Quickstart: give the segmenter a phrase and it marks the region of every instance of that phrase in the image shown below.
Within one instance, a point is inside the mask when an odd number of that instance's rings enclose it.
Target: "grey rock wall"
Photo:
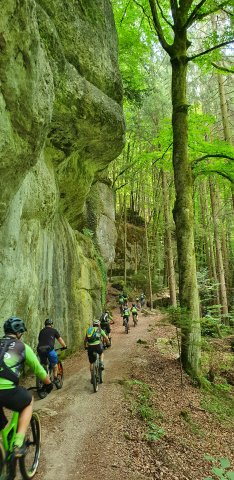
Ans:
[[[124,140],[124,123],[121,102],[122,94],[117,55],[117,40],[110,0],[36,0],[0,0],[0,187],[0,291],[1,321],[13,313],[24,317],[29,327],[28,340],[34,345],[38,331],[46,316],[54,316],[58,327],[72,347],[76,348],[81,340],[86,325],[100,312],[103,276],[92,241],[77,231],[82,222],[85,203],[96,175],[121,152]],[[108,242],[115,242],[114,234],[108,234],[109,215],[100,220],[99,237],[103,231]],[[110,244],[106,260],[113,255],[113,248]],[[102,189],[101,202],[105,203]],[[111,228],[113,232],[113,215]]]
[[[86,208],[85,212],[86,216],[86,224],[94,234],[94,239],[105,262],[107,269],[112,264],[115,258],[115,248],[117,240],[117,232],[115,222],[115,201],[113,192],[108,184],[103,181],[98,181],[92,185],[91,189],[86,201]]]

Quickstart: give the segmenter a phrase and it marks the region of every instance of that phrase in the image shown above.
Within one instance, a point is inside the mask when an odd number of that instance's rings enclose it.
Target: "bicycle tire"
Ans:
[[[0,445],[0,480],[5,480],[7,477],[7,471],[6,458],[6,454],[3,446],[1,442]]]
[[[36,382],[37,394],[40,399],[44,399],[48,394],[44,388],[44,383],[38,378],[36,378]]]
[[[40,420],[38,414],[34,412],[31,419],[30,423],[29,428],[26,434],[26,445],[27,449],[26,453],[23,457],[19,459],[19,463],[21,474],[24,480],[29,480],[34,477],[38,467],[40,455],[41,433],[41,429]]]
[[[59,381],[59,385],[57,386],[56,384],[56,387],[57,389],[61,389],[63,385],[64,378],[64,374],[62,362],[60,361],[58,361],[58,372],[57,377]]]
[[[93,366],[92,375],[92,381],[94,393],[96,393],[98,390],[97,373],[97,370],[96,361]]]
[[[103,382],[103,371],[100,367],[99,365],[98,369],[99,373],[98,371],[99,375],[99,383],[102,384]]]
[[[128,322],[129,321],[125,320],[125,333],[128,334],[129,326],[128,327]]]

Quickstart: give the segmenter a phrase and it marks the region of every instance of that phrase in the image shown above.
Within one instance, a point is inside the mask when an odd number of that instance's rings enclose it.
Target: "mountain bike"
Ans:
[[[93,364],[93,368],[91,374],[91,379],[93,387],[94,392],[96,393],[98,390],[98,385],[102,383],[103,383],[102,375],[102,371],[100,363],[100,357],[98,353],[97,352],[93,352],[93,356],[95,357],[95,361]]]
[[[24,480],[29,480],[34,477],[38,467],[40,455],[41,433],[41,429],[39,417],[37,413],[33,412],[31,420],[25,438],[26,448],[26,452],[24,456],[18,459],[21,475]],[[12,456],[13,448],[18,426],[19,412],[13,412],[10,420],[5,427],[1,430],[2,440],[0,443],[0,480],[14,480],[16,475],[17,459]],[[33,390],[37,387],[32,387],[27,390]]]
[[[134,327],[137,325],[138,321],[138,317],[137,313],[133,313],[135,314],[132,314]]]
[[[56,385],[56,389],[61,389],[63,385],[64,376],[63,365],[61,359],[59,359],[58,362],[58,372],[57,377],[58,381]],[[39,378],[36,378],[36,385],[38,397],[43,400],[48,394],[45,389],[44,384]],[[48,357],[47,356],[46,363],[42,363],[43,368],[44,368],[49,375],[52,383],[54,383],[54,379],[53,366],[50,365]],[[61,351],[66,349],[62,346],[61,348],[55,349],[55,351]]]

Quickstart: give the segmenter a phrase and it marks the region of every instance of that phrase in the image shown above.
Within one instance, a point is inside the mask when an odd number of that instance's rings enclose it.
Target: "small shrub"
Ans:
[[[229,459],[225,458],[220,458],[216,459],[212,457],[209,455],[205,455],[204,458],[210,462],[211,462],[212,466],[212,468],[211,473],[216,476],[208,477],[206,477],[202,480],[213,480],[219,478],[217,479],[224,480],[234,480],[234,471],[229,469],[231,468],[231,467]]]
[[[149,427],[145,435],[146,440],[150,442],[154,442],[160,440],[165,434],[165,433],[164,429],[158,426],[152,422],[148,422],[148,427]]]
[[[220,324],[219,320],[209,316],[208,316],[201,318],[201,335],[204,336],[217,337],[221,337],[220,328]]]

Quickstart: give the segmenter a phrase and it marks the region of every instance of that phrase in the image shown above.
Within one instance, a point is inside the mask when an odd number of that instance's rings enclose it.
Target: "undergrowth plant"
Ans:
[[[152,405],[152,392],[150,386],[139,380],[135,379],[130,381],[126,382],[127,392],[131,399],[132,400],[131,405],[133,414],[136,414],[139,418],[145,422],[146,426],[146,430],[143,437],[146,441],[152,442],[160,440],[164,436],[165,432],[163,428],[154,423],[154,419],[162,420],[163,416],[160,412],[156,412]]]
[[[216,459],[209,455],[205,455],[204,458],[210,462],[211,462],[212,466],[212,468],[211,473],[214,474],[210,477],[206,477],[202,480],[212,480],[216,479],[223,480],[234,480],[234,471],[232,470],[231,469],[231,465],[229,459],[225,458],[220,458]]]

